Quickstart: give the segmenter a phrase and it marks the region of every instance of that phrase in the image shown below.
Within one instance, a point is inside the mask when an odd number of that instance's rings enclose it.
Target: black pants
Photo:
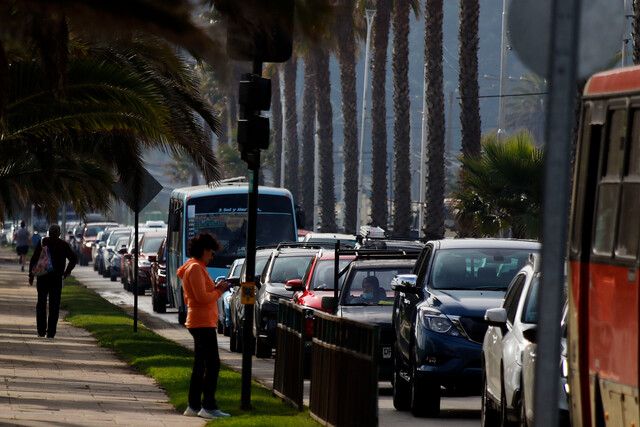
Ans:
[[[188,330],[194,339],[194,347],[195,351],[194,364],[190,383],[188,401],[191,408],[198,411],[202,407],[209,410],[218,409],[215,398],[218,376],[220,368],[220,362],[217,343],[217,337],[215,328],[192,328]]]
[[[47,274],[37,278],[37,288],[38,298],[36,308],[37,331],[40,336],[54,337],[56,333],[59,314],[62,284],[62,278],[54,274]],[[49,303],[49,313],[47,322],[47,298]]]

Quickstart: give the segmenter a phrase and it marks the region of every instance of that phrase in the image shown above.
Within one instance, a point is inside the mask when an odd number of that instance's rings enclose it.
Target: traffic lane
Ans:
[[[392,389],[388,381],[379,382],[379,426],[423,426],[436,427],[459,426],[478,426],[480,422],[480,400],[479,396],[463,397],[456,397],[444,396],[441,401],[441,412],[439,418],[414,418],[410,412],[397,411],[393,406]],[[166,338],[171,339],[189,348],[193,347],[192,337],[184,327],[178,323],[178,317],[177,310],[167,309],[167,313],[154,313],[149,290],[146,295],[138,295],[138,317],[148,327]],[[94,290],[105,299],[131,313],[133,312],[134,298],[133,294],[125,290],[119,280],[114,282],[97,274],[91,266],[77,266],[72,273],[77,279],[90,289]],[[262,379],[262,383],[267,386],[272,386],[274,363],[274,359],[258,359],[253,356],[252,367],[252,375]],[[240,372],[242,363],[242,354],[229,351],[229,338],[218,334],[218,340],[221,360],[227,365]],[[305,402],[308,406],[309,386],[309,381],[305,381]]]

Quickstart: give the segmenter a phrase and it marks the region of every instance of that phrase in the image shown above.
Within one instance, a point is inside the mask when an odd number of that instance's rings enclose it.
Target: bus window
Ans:
[[[638,252],[638,243],[640,235],[640,223],[637,218],[637,213],[640,209],[640,110],[634,110],[632,117],[633,121],[631,125],[632,135],[630,142],[627,173],[625,174],[622,187],[622,193],[620,209],[620,222],[618,228],[618,236],[616,250],[616,256],[624,258],[635,259]]]
[[[620,177],[623,165],[624,151],[624,144],[626,132],[626,110],[614,110],[610,118],[609,136],[606,149],[606,168],[603,172],[603,176],[610,178]]]

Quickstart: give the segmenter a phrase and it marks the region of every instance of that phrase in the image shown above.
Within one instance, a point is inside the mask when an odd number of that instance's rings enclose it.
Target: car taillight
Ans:
[[[308,337],[312,337],[314,332],[314,317],[312,312],[309,312],[305,314],[305,332]]]

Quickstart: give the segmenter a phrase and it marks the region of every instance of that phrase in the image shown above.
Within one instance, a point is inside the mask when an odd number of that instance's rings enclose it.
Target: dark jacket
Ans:
[[[37,263],[41,253],[43,245],[48,247],[51,257],[54,271],[41,277],[55,275],[61,278],[63,275],[68,276],[77,263],[77,257],[67,242],[59,238],[53,237],[46,237],[41,239],[34,250],[29,267],[29,276],[32,277],[31,271]],[[65,261],[69,259],[69,263],[65,267]]]

